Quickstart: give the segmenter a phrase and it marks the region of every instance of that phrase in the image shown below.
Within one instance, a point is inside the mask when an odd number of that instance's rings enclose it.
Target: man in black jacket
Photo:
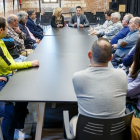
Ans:
[[[44,37],[43,29],[36,23],[36,15],[34,10],[28,10],[27,13],[28,13],[28,17],[26,25],[29,29],[30,31],[36,38],[41,39]]]
[[[89,27],[89,23],[85,15],[81,14],[82,10],[81,6],[77,6],[76,9],[76,14],[73,15],[70,20],[68,26],[71,27],[78,27],[82,28],[85,27]]]

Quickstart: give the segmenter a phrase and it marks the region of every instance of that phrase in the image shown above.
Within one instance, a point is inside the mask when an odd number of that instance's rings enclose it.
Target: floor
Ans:
[[[34,139],[35,132],[36,128],[37,118],[37,103],[29,103],[28,106],[29,112],[30,112],[26,118],[24,130],[26,133],[27,134],[32,135],[33,138],[31,139]],[[42,134],[42,140],[63,140],[63,129],[61,128],[48,128],[50,129],[44,128]]]
[[[46,109],[47,114],[47,116],[45,112],[45,117],[48,116],[49,116],[47,119],[47,124],[49,122],[51,122],[51,125],[53,120],[56,125],[56,123],[57,123],[57,127],[58,126],[60,125],[60,128],[54,128],[54,125],[53,127],[52,125],[53,128],[44,128],[42,132],[42,140],[64,140],[63,137],[63,133],[62,124],[59,124],[59,123],[55,122],[56,119],[61,121],[63,120],[61,119],[63,119],[61,114],[57,112],[60,112],[60,111],[59,107],[60,108],[64,106],[66,106],[62,104],[57,105],[58,107],[58,109],[53,109],[52,111],[51,105],[47,105]],[[25,122],[24,131],[25,133],[30,135],[32,136],[32,140],[36,139],[35,138],[36,127],[37,121],[37,117],[38,113],[37,115],[38,104],[34,102],[30,102],[28,105],[29,113],[26,118]],[[51,26],[44,26],[43,28],[44,32],[47,32],[50,27]],[[73,106],[72,104],[70,110],[74,110],[72,109],[75,108],[75,103]],[[44,126],[47,127],[46,123],[44,122]],[[63,109],[67,110],[67,107],[66,107]],[[77,110],[75,113],[74,111],[74,114],[77,114]],[[52,120],[49,120],[48,118],[52,118]],[[55,114],[57,113],[57,117]],[[45,121],[46,121],[46,119],[44,120]],[[73,112],[72,115],[73,116]],[[67,106],[67,103],[66,105]],[[62,113],[62,110],[61,111]]]

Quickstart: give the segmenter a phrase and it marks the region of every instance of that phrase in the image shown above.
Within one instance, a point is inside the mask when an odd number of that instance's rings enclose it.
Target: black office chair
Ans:
[[[40,12],[36,12],[36,23],[39,24],[40,22]]]
[[[100,23],[101,25],[104,24],[104,23],[106,19],[105,20],[105,15],[102,15],[100,18]]]
[[[102,15],[104,15],[104,12],[96,12],[96,16],[99,17]]]
[[[96,12],[96,15],[98,24],[100,24],[101,17],[104,15],[104,12]]]
[[[96,15],[92,14],[94,13],[88,12],[84,12],[84,14],[87,18],[87,20],[88,20],[90,25],[94,25],[97,24],[97,20]]]
[[[45,28],[50,25],[51,25],[51,22],[52,16],[45,15],[41,15],[41,21],[40,25],[42,26],[43,30],[46,30],[43,28]]]
[[[53,13],[54,12],[44,12],[43,15],[44,15],[52,17]]]
[[[87,18],[89,22],[90,25],[96,25],[97,23],[97,19],[96,15],[92,15],[94,14],[91,15]]]
[[[93,15],[91,12],[84,12],[84,16],[85,14],[87,18],[88,17],[92,14]]]
[[[69,116],[68,111],[63,111],[63,115],[64,127],[65,128],[64,131],[67,139],[72,140],[130,140],[131,138],[131,132],[130,130],[132,117],[134,112],[132,112],[122,117],[105,119],[97,118],[93,118],[85,116],[80,114],[78,118],[76,134],[76,137],[75,137],[70,133],[69,124]]]
[[[122,21],[124,16],[125,16],[126,12],[120,12],[121,17],[120,20],[121,21]]]

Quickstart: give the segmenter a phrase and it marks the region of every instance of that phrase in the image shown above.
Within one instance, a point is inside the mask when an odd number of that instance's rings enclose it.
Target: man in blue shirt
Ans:
[[[113,45],[113,44],[117,44],[119,39],[121,39],[125,37],[126,37],[126,36],[130,31],[128,25],[129,25],[129,21],[130,21],[132,17],[133,19],[133,15],[131,14],[126,14],[123,19],[122,22],[122,24],[124,28],[121,29],[118,33],[119,34],[117,34],[112,38],[110,43]]]
[[[113,53],[113,58],[111,62],[112,62],[113,66],[117,66],[122,63],[122,59],[128,54],[132,47],[134,47],[136,43],[138,38],[139,38],[139,31],[140,23],[140,19],[139,17],[135,17],[131,19],[129,23],[129,27],[130,31],[127,35],[127,36],[122,39],[119,39],[117,44],[115,44],[113,45],[113,49],[116,50],[114,54]]]

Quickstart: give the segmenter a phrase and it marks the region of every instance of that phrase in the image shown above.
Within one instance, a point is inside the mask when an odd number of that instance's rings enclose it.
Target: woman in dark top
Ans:
[[[54,8],[53,13],[52,19],[51,22],[51,26],[57,28],[64,27],[64,18],[61,13],[62,9],[58,7],[59,8]]]
[[[26,35],[26,39],[24,40],[24,44],[27,50],[28,49],[33,49],[34,50],[40,42],[40,39],[36,39],[32,33],[30,31],[26,25],[27,20],[28,16],[28,14],[24,11],[19,11],[21,12],[17,13],[19,23],[19,27],[22,32]]]

